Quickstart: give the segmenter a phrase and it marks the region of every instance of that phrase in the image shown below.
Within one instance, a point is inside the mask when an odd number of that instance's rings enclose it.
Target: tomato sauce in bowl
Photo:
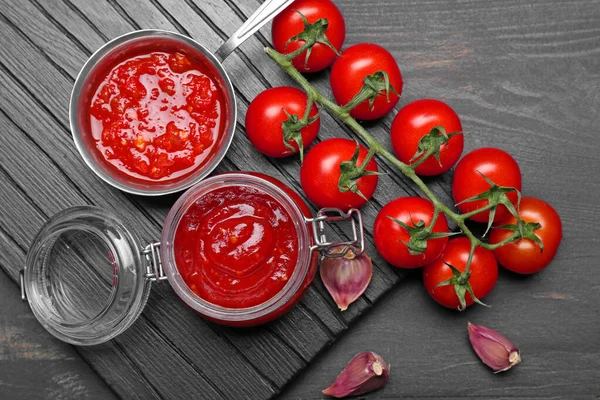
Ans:
[[[77,148],[88,167],[103,180],[116,188],[135,195],[158,196],[178,192],[203,180],[216,168],[227,153],[235,132],[237,110],[233,85],[218,58],[199,43],[186,36],[162,30],[139,30],[117,37],[98,49],[88,60],[79,73],[72,91],[69,107],[70,128]]]
[[[219,136],[223,134],[224,95],[207,68],[203,63],[179,51],[165,49],[161,51],[147,51],[129,56],[112,67],[100,82],[91,100],[89,111],[90,130],[97,150],[105,161],[120,172],[140,180],[155,181],[173,180],[191,173],[202,165],[214,151]]]

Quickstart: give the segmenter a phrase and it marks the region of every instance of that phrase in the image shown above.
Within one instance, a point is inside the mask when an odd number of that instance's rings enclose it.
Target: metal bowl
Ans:
[[[183,190],[199,182],[211,173],[222,160],[229,148],[235,132],[237,113],[235,96],[232,84],[226,72],[217,57],[202,45],[187,36],[165,30],[139,30],[125,34],[110,41],[95,52],[88,60],[77,77],[71,96],[69,114],[71,131],[77,148],[89,168],[108,184],[123,191],[137,195],[154,196],[165,195]],[[97,150],[91,130],[87,111],[100,80],[104,78],[106,71],[123,59],[123,54],[140,52],[146,49],[154,51],[162,49],[176,49],[203,61],[213,70],[211,72],[225,97],[225,110],[226,120],[222,135],[217,138],[216,149],[202,165],[192,172],[180,178],[163,182],[156,182],[140,180],[120,172],[106,161]]]

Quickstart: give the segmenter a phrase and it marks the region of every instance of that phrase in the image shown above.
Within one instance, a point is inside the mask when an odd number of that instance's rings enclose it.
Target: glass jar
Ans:
[[[323,209],[312,219],[309,209],[298,195],[282,183],[266,175],[240,172],[221,174],[205,180],[191,188],[180,197],[169,212],[163,227],[161,241],[144,246],[115,214],[92,206],[70,208],[56,215],[47,222],[37,235],[28,253],[26,267],[21,273],[22,298],[27,299],[35,316],[50,333],[63,341],[78,345],[89,345],[101,343],[111,339],[129,327],[141,313],[150,292],[151,282],[167,280],[182,301],[203,317],[218,323],[233,326],[254,326],[276,319],[291,309],[300,299],[314,278],[320,253],[332,257],[343,256],[349,248],[363,251],[362,219],[358,210],[351,210],[347,213],[336,209]],[[175,235],[183,216],[197,201],[213,191],[239,187],[250,188],[270,196],[290,217],[297,237],[298,255],[293,272],[281,290],[260,304],[244,308],[228,308],[214,304],[200,297],[188,286],[180,273],[175,258]],[[331,244],[327,238],[328,222],[348,221],[352,229],[351,241]],[[342,252],[334,250],[342,246]]]

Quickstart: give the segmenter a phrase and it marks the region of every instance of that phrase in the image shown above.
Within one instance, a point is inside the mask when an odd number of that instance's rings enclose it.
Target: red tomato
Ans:
[[[457,309],[461,306],[453,285],[434,287],[440,283],[453,278],[453,273],[451,269],[445,262],[464,272],[471,247],[470,240],[464,236],[449,240],[443,255],[433,263],[423,267],[423,279],[425,288],[434,300],[445,307]],[[470,269],[471,275],[468,281],[476,297],[480,300],[489,294],[495,285],[498,277],[498,268],[496,260],[492,252],[481,247],[477,247],[474,252]],[[465,297],[467,307],[474,303],[470,294],[466,292]]]
[[[455,132],[462,132],[462,126],[459,118],[455,111],[444,102],[433,99],[423,99],[411,102],[402,108],[395,117],[391,129],[391,140],[394,151],[399,160],[407,164],[411,164],[421,159],[411,160],[418,150],[418,146],[422,137],[426,135],[435,127],[442,126],[448,134]],[[454,166],[462,154],[464,143],[463,135],[459,134],[451,137],[448,142],[440,146],[440,163],[433,155],[415,168],[415,172],[420,175],[429,176],[437,175],[447,171]]]
[[[416,268],[431,263],[441,255],[448,241],[448,237],[427,240],[427,249],[420,255],[411,255],[407,246],[404,242],[410,242],[410,232],[389,217],[399,220],[412,227],[421,220],[426,227],[431,225],[434,210],[434,205],[430,200],[418,197],[403,197],[391,201],[382,208],[375,219],[374,228],[374,240],[378,251],[386,261],[396,267],[403,268]],[[444,214],[440,213],[433,228],[433,232],[448,232],[448,225]]]
[[[457,204],[490,189],[490,184],[484,180],[481,174],[500,186],[517,188],[521,192],[521,171],[516,161],[505,151],[495,148],[480,148],[469,153],[461,159],[455,169],[452,188],[454,200]],[[458,208],[463,213],[474,211],[487,205],[488,200],[477,200],[459,204]],[[494,220],[496,222],[505,218],[509,213],[505,206],[500,205],[497,208]],[[470,217],[477,222],[487,222],[489,218],[489,211],[485,211]],[[516,191],[507,194],[510,201],[515,206],[518,198]]]
[[[332,207],[341,209],[346,211],[351,208],[358,208],[363,206],[367,201],[358,194],[351,192],[341,192],[338,187],[341,174],[340,167],[341,162],[350,160],[355,152],[357,144],[354,140],[339,138],[332,138],[323,141],[314,146],[307,154],[301,167],[300,174],[300,182],[305,193],[312,202],[320,208]],[[379,178],[375,175],[361,177],[357,181],[357,187],[368,200],[373,196]],[[361,145],[357,165],[361,164],[369,152]],[[367,170],[378,172],[376,162],[372,158],[367,165]]]
[[[246,115],[246,132],[251,143],[262,153],[271,157],[285,157],[298,152],[298,144],[293,140],[288,140],[289,144],[293,146],[295,151],[285,145],[282,125],[288,118],[284,111],[302,118],[306,112],[307,96],[303,91],[290,87],[277,87],[263,91],[249,105]],[[300,130],[304,149],[312,143],[317,136],[320,126],[320,119],[317,120]],[[314,117],[319,111],[313,103],[311,110],[310,117]]]
[[[330,81],[333,94],[339,105],[345,105],[357,95],[363,86],[364,78],[378,71],[383,71],[387,72],[391,84],[398,95],[390,91],[388,101],[385,95],[378,95],[373,104],[373,108],[371,112],[368,99],[349,112],[352,117],[363,120],[371,120],[380,118],[389,113],[397,103],[402,90],[403,84],[401,72],[393,56],[384,48],[375,44],[362,43],[354,45],[345,50],[332,66]]]
[[[523,197],[520,204],[519,217],[526,223],[538,223],[542,226],[532,232],[543,242],[543,252],[540,251],[540,246],[531,239],[525,238],[513,243],[507,244],[495,250],[494,253],[500,265],[514,272],[522,274],[531,274],[539,271],[547,266],[555,256],[562,237],[562,225],[558,213],[547,203],[539,199],[528,197]],[[512,231],[504,229],[493,228],[490,235],[490,243],[495,244],[503,241],[511,235]],[[502,220],[498,225],[516,224],[516,218],[510,214],[507,219]]]
[[[304,31],[304,23],[301,16],[298,12],[302,13],[311,25],[321,18],[327,19],[328,25],[325,34],[333,47],[340,51],[345,39],[345,22],[341,13],[334,3],[329,0],[297,0],[273,19],[272,32],[272,41],[275,50],[283,54],[291,53],[303,46],[305,40],[295,40],[286,45],[288,40]],[[330,66],[336,57],[336,53],[325,44],[317,42],[313,47],[309,59],[306,63],[306,50],[291,61],[294,67],[302,72],[318,72]]]

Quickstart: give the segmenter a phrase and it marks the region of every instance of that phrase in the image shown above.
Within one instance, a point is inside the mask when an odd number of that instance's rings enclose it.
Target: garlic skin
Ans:
[[[373,391],[381,387],[386,384],[389,378],[389,367],[380,355],[373,352],[363,352],[355,356],[347,365],[329,387],[322,391],[323,394],[334,397],[339,398],[358,395]]]
[[[352,303],[362,295],[371,281],[373,268],[370,257],[364,253],[358,255],[351,248],[344,257],[334,258],[324,257],[320,267],[320,275],[323,283],[341,311],[345,311],[351,303]],[[341,252],[343,249],[337,249],[333,252]]]
[[[468,328],[469,338],[473,348],[483,363],[492,368],[497,373],[506,371],[516,365],[521,361],[520,353],[516,346],[509,341],[501,334],[489,328],[468,323]]]

